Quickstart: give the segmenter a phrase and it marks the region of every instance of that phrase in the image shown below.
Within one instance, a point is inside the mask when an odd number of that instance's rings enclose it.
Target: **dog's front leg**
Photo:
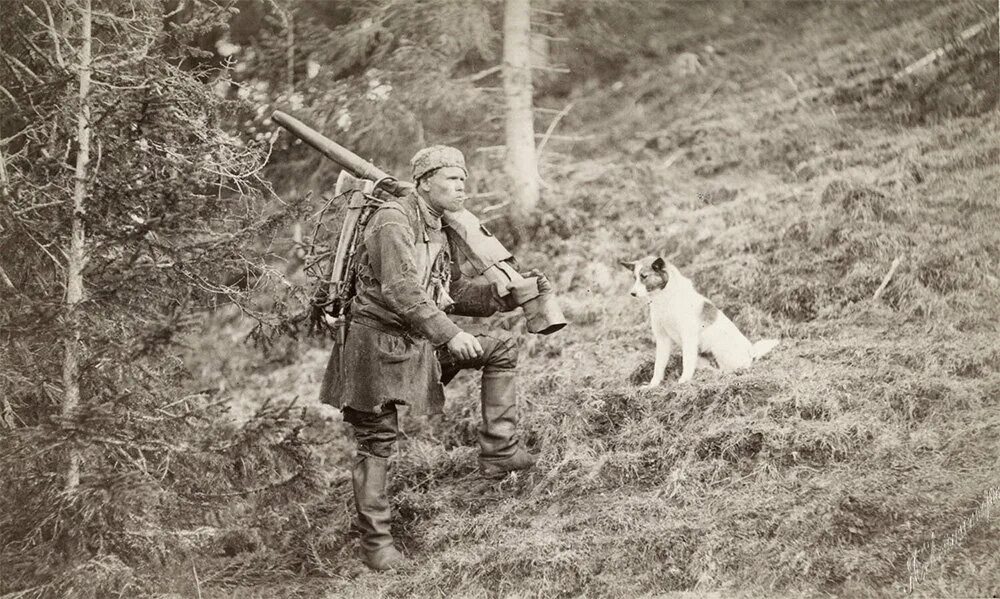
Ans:
[[[663,336],[656,336],[656,352],[652,380],[644,387],[648,389],[657,387],[663,382],[666,368],[672,349],[672,343],[669,337]]]
[[[678,381],[680,383],[688,382],[692,380],[698,362],[699,352],[698,335],[696,331],[686,331],[682,336],[681,342],[682,348],[682,373]]]

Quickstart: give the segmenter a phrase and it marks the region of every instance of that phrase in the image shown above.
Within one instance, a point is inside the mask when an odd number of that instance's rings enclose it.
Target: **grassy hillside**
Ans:
[[[206,597],[601,596],[890,596],[912,588],[915,596],[995,596],[1000,591],[1000,506],[989,502],[1000,484],[1000,236],[997,23],[933,64],[895,82],[891,76],[996,9],[987,2],[826,2],[780,11],[777,3],[752,3],[704,22],[657,55],[635,58],[619,76],[608,74],[547,105],[575,104],[559,130],[583,141],[550,143],[543,165],[548,213],[539,227],[545,240],[519,257],[551,274],[571,326],[551,337],[524,337],[521,368],[527,442],[541,457],[535,471],[494,481],[476,475],[477,376],[463,375],[450,386],[444,427],[409,418],[391,482],[398,537],[418,567],[402,574],[373,575],[355,557],[349,472],[353,441],[338,415],[313,405],[328,350],[316,341],[290,343],[263,361],[248,348],[234,347],[241,325],[231,322],[193,349],[225,358],[199,361],[202,377],[227,387],[244,409],[293,401],[306,406],[300,433],[309,443],[325,484],[293,504],[274,505],[244,497],[207,532],[210,557],[198,559],[198,584],[179,571],[165,590]],[[645,392],[654,351],[644,306],[626,295],[629,277],[616,262],[655,253],[669,258],[750,337],[781,337],[781,345],[751,370],[734,374],[699,372],[692,384],[676,385],[677,363],[662,388]],[[685,74],[672,67],[676,54],[697,53],[705,71]],[[897,258],[898,266],[878,299],[872,298]],[[236,518],[250,518],[255,528],[226,528]],[[519,330],[518,319],[498,318],[495,324]]]

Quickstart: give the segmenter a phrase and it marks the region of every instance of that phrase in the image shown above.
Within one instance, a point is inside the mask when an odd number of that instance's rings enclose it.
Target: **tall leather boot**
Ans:
[[[518,415],[517,411],[515,371],[485,371],[482,376],[481,398],[482,410],[482,424],[479,431],[480,456],[479,461],[482,473],[487,476],[497,476],[511,471],[529,469],[534,465],[536,458],[525,450],[519,440],[517,433]]]
[[[393,539],[391,535],[391,518],[390,507],[386,491],[388,458],[360,455],[352,472],[355,501],[358,514],[358,525],[361,531],[362,560],[370,568],[377,571],[400,569],[406,566],[405,558],[393,545]]]

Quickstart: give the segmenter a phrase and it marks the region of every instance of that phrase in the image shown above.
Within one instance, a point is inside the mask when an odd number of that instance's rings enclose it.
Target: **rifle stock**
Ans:
[[[539,293],[536,279],[522,277],[510,262],[513,257],[470,211],[464,209],[456,212],[447,212],[441,217],[456,235],[459,249],[469,263],[473,265],[478,273],[495,285],[499,294],[503,296],[513,293],[516,302],[524,308],[529,332],[541,334],[550,334],[561,329],[567,324],[553,295]],[[402,183],[378,167],[320,133],[294,117],[281,111],[274,111],[272,115],[273,120],[331,160],[357,177],[376,182],[378,187],[396,196],[406,195],[412,188],[411,184]]]

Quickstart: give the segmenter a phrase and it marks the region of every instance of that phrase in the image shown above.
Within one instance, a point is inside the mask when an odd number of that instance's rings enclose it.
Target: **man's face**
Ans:
[[[464,185],[466,177],[465,171],[458,167],[442,167],[429,176],[422,179],[418,188],[424,192],[424,196],[430,205],[436,212],[457,211],[463,208],[466,197]]]

